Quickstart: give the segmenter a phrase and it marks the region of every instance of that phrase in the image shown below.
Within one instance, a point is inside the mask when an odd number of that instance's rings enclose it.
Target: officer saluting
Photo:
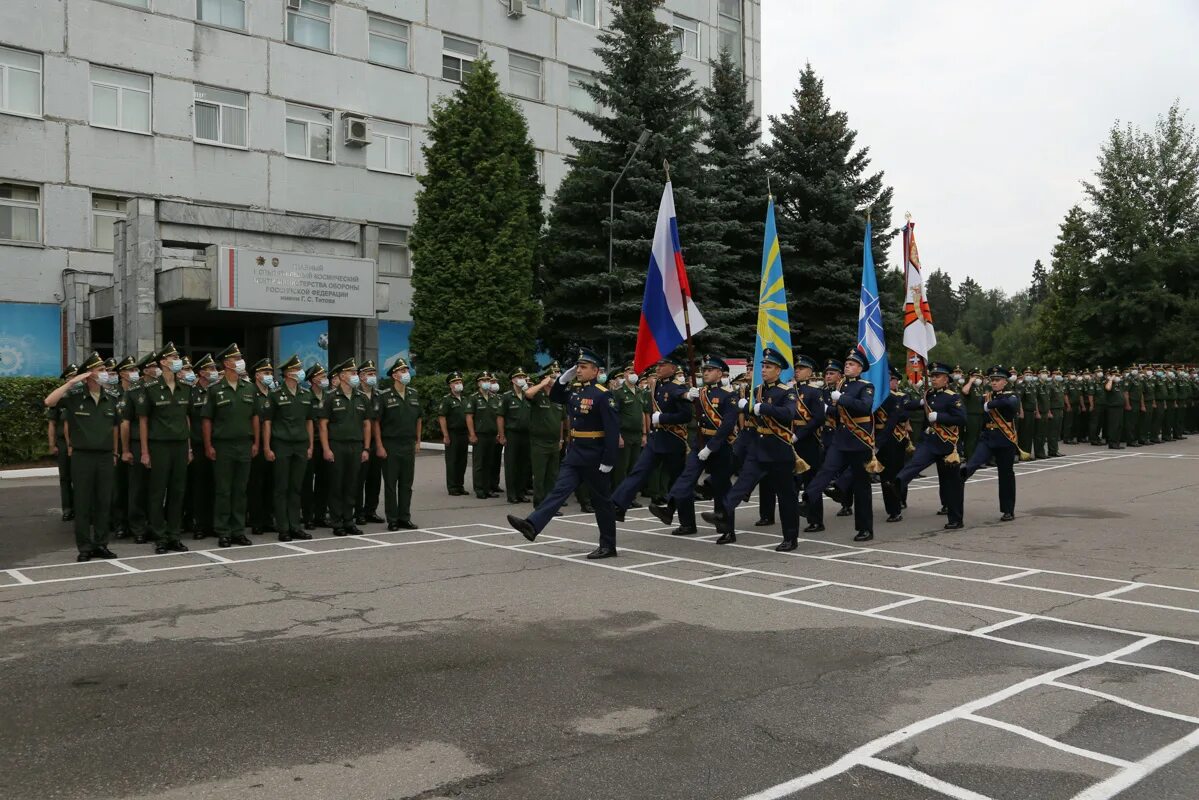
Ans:
[[[1015,421],[1020,407],[1020,398],[1008,388],[1008,372],[1000,365],[996,365],[987,370],[991,391],[986,395],[983,408],[987,418],[976,449],[968,463],[961,467],[961,477],[964,482],[993,457],[997,466],[999,503],[1003,521],[1013,520],[1016,494],[1016,485],[1013,464],[1018,453],[1023,457],[1029,455],[1019,450]]]
[[[928,366],[932,388],[926,392],[925,398],[906,401],[906,409],[923,408],[926,412],[927,430],[908,465],[898,473],[894,481],[895,487],[901,494],[905,485],[930,465],[936,462],[942,499],[947,509],[948,521],[943,528],[950,530],[963,528],[963,491],[957,446],[961,428],[966,422],[966,415],[958,392],[948,387],[951,368],[944,363],[934,362]]]
[[[595,382],[603,365],[601,359],[590,350],[580,349],[576,365],[560,375],[550,388],[550,401],[567,404],[570,422],[571,440],[556,483],[546,498],[527,519],[511,515],[506,516],[509,524],[531,542],[543,530],[561,506],[580,484],[585,482],[590,489],[600,535],[599,546],[586,556],[589,560],[616,557],[614,510],[610,496],[610,473],[614,467],[619,448],[620,426],[615,402],[606,388]],[[571,381],[577,378],[578,388],[571,388]]]
[[[210,387],[203,413],[203,438],[206,458],[214,462],[214,529],[221,547],[253,544],[244,534],[247,488],[252,458],[258,454],[260,429],[256,391],[252,383],[240,380],[246,371],[245,361],[235,342],[215,356],[224,371],[223,377]]]

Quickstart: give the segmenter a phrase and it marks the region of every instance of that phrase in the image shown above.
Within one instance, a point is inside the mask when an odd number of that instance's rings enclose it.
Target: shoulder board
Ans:
[[[610,392],[609,388],[606,385],[596,384],[595,385],[596,388],[603,392]]]

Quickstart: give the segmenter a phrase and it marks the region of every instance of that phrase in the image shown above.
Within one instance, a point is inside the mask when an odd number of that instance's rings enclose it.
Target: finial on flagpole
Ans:
[[[769,172],[766,173],[766,178],[768,193],[768,199],[771,200],[773,199]]]
[[[670,170],[670,165],[668,160],[664,159],[663,162],[663,167],[666,175],[666,179],[668,183],[671,181]]]
[[[866,221],[869,224],[871,220],[872,207],[868,206],[865,211]]]
[[[912,219],[912,215],[910,211],[906,212],[905,213],[905,220],[910,223]]]

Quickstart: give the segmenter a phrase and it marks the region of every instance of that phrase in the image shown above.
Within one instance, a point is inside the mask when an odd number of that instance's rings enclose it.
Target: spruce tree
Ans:
[[[706,314],[719,300],[711,295],[711,270],[706,264],[720,246],[698,191],[704,175],[696,147],[701,134],[698,116],[699,93],[673,46],[669,28],[654,16],[662,0],[613,0],[609,27],[600,32],[597,52],[605,68],[585,89],[601,109],[596,112],[574,112],[595,130],[595,140],[570,137],[576,153],[569,160],[570,169],[557,190],[545,243],[545,260],[537,285],[546,310],[542,338],[552,354],[564,356],[574,344],[589,344],[603,354],[610,343],[613,360],[629,359],[634,351],[652,239],[664,182],[663,160],[670,162],[680,239],[695,302]],[[643,129],[652,133],[616,189],[613,272],[608,276],[608,196]]]
[[[792,344],[817,357],[842,357],[856,341],[866,208],[872,212],[873,234],[872,246],[876,270],[882,269],[894,231],[890,229],[892,189],[884,185],[882,172],[870,174],[869,148],[855,149],[857,133],[850,128],[847,113],[833,110],[825,95],[823,82],[808,64],[801,73],[792,108],[779,117],[770,117],[772,141],[763,151],[774,183],[781,240],[786,243],[783,257],[793,334]]]
[[[434,107],[424,151],[426,169],[417,198],[417,219],[410,241],[414,257],[411,347],[419,367],[439,371],[473,368],[507,369],[532,358],[541,312],[533,296],[534,265],[542,219],[541,204],[542,190],[536,175],[535,152],[523,114],[501,91],[490,60],[479,60],[458,90]]]
[[[1044,266],[1041,260],[1037,258],[1033,268],[1030,286],[1028,291],[1030,304],[1034,306],[1044,301],[1048,293],[1048,271]]]
[[[1105,356],[1099,343],[1094,341],[1083,331],[1085,274],[1091,268],[1096,250],[1094,238],[1089,226],[1086,212],[1077,205],[1069,210],[1060,226],[1058,240],[1052,251],[1051,269],[1046,280],[1047,292],[1036,333],[1043,359],[1077,367]]]

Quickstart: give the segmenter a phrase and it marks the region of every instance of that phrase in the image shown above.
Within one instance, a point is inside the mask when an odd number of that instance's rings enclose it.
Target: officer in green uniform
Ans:
[[[981,369],[975,368],[970,371],[960,389],[963,406],[966,412],[966,419],[964,449],[966,462],[972,456],[977,445],[982,430],[985,413],[983,408],[984,398],[984,390]]]
[[[623,379],[620,385],[611,392],[617,405],[620,424],[622,443],[613,473],[613,485],[618,486],[637,462],[646,443],[648,432],[648,394],[638,387],[640,379],[632,364],[623,371]],[[631,508],[640,508],[642,504],[634,500]]]
[[[388,531],[417,529],[411,518],[411,501],[415,470],[415,456],[419,452],[423,425],[423,414],[421,400],[416,389],[410,386],[411,370],[405,359],[397,358],[387,370],[388,381],[378,390],[378,407],[376,424],[372,426],[374,436],[375,454],[384,461],[383,484],[384,508]]]
[[[1100,446],[1102,442],[1102,428],[1106,413],[1104,402],[1103,389],[1106,377],[1102,368],[1097,367],[1089,373],[1089,377],[1086,387],[1086,394],[1088,414],[1088,441],[1091,446]]]
[[[1141,414],[1143,413],[1145,392],[1139,368],[1135,364],[1123,373],[1123,383],[1128,399],[1122,423],[1122,439],[1124,444],[1129,447],[1139,447],[1138,433],[1140,425]]]
[[[61,405],[48,406],[45,411],[45,417],[48,422],[47,435],[51,455],[55,455],[58,473],[62,511],[62,521],[72,521],[75,517],[70,470],[70,460],[66,435],[66,426],[65,406]],[[60,381],[66,381],[75,376],[79,370],[75,364],[70,364],[60,375]]]
[[[1034,416],[1034,454],[1037,459],[1045,459],[1048,455],[1047,445],[1048,431],[1048,425],[1051,413],[1050,408],[1049,383],[1050,375],[1047,367],[1042,367],[1036,377],[1036,381],[1034,385],[1036,398],[1036,412]]]
[[[1063,395],[1062,444],[1077,444],[1077,428],[1080,422],[1079,405],[1081,394],[1078,377],[1075,371],[1071,366],[1064,374]]]
[[[439,423],[445,448],[445,464],[446,488],[449,496],[463,496],[468,494],[464,487],[464,481],[469,441],[466,421],[467,399],[463,395],[463,379],[460,372],[453,371],[447,375],[446,380],[449,391],[442,399],[439,406]]]
[[[1035,430],[1038,413],[1038,408],[1036,384],[1037,379],[1031,367],[1027,367],[1016,385],[1016,392],[1020,399],[1020,407],[1021,415],[1018,424],[1018,441],[1019,449],[1032,454],[1034,453]]]
[[[124,449],[122,441],[121,450],[112,481],[112,495],[110,505],[110,522],[113,538],[120,539],[130,535],[128,520],[128,473],[130,466],[124,459]],[[110,385],[106,388],[117,403],[118,409],[118,416],[122,416],[127,402],[127,396],[140,379],[134,359],[128,356],[119,361],[114,369],[118,380],[112,384],[113,372],[109,373]]]
[[[156,544],[155,552],[161,554],[170,551],[183,552],[189,549],[180,541],[187,476],[187,465],[192,456],[189,430],[191,390],[177,378],[183,367],[183,361],[175,346],[169,342],[156,355],[156,363],[162,376],[134,396],[133,404],[137,422],[142,465],[148,472],[149,531]]]
[[[477,379],[477,391],[466,400],[466,421],[469,440],[472,446],[472,482],[476,498],[485,499],[498,496],[492,489],[492,470],[497,457],[498,417],[501,412],[501,399],[491,390],[493,377],[489,372],[484,371]]]
[[[192,365],[197,382],[192,387],[189,413],[190,425],[190,439],[193,456],[188,468],[188,487],[185,508],[185,522],[190,521],[194,539],[199,540],[213,534],[213,464],[203,454],[203,410],[207,400],[208,388],[221,378],[211,354],[205,354]]]
[[[119,418],[115,399],[103,389],[110,379],[102,358],[94,351],[83,363],[77,374],[50,393],[43,402],[47,408],[56,408],[61,402],[66,412],[67,434],[76,515],[74,521],[78,561],[89,561],[92,557],[109,558],[117,557],[107,546],[109,531],[108,517],[113,469],[117,459]]]
[[[314,438],[314,398],[310,390],[301,386],[305,371],[299,357],[293,354],[282,366],[283,383],[271,391],[269,398],[269,412],[263,421],[263,449],[266,459],[272,466],[274,500],[273,507],[279,541],[304,540],[313,538],[302,528],[301,488],[305,471],[313,450]]]
[[[1141,365],[1140,376],[1143,389],[1144,411],[1140,414],[1137,432],[1137,440],[1143,447],[1152,443],[1151,427],[1157,404],[1157,386],[1154,371],[1150,365]]]
[[[1124,445],[1121,441],[1121,436],[1124,411],[1128,402],[1127,395],[1122,384],[1123,380],[1119,367],[1112,367],[1108,372],[1103,385],[1103,404],[1106,416],[1104,426],[1105,436],[1109,449],[1123,449]]]
[[[339,384],[327,393],[320,420],[321,441],[324,458],[329,464],[329,500],[330,522],[336,537],[362,533],[355,523],[355,503],[360,465],[366,462],[370,453],[370,403],[358,387],[360,383],[355,359],[351,357],[332,368]]]
[[[550,390],[560,373],[557,362],[549,364],[537,378],[538,382],[526,390],[526,397],[530,402],[530,446],[532,470],[532,483],[533,505],[538,506],[548,495],[556,482],[559,469],[561,448],[563,443],[563,425],[565,418],[565,411],[563,406],[552,401],[549,396]]]
[[[273,464],[266,459],[265,447],[261,447],[252,459],[247,486],[247,500],[248,522],[253,535],[258,535],[275,531],[273,512],[274,483],[273,478]],[[270,393],[276,386],[273,366],[269,358],[262,358],[255,362],[251,370],[253,378],[254,398],[261,426],[265,424],[271,410]]]
[[[1048,405],[1049,413],[1047,421],[1047,453],[1049,458],[1056,458],[1061,456],[1060,445],[1065,417],[1065,378],[1060,368],[1054,368],[1047,384],[1048,394]]]
[[[372,445],[372,451],[367,461],[360,466],[355,501],[355,524],[381,523],[385,520],[377,515],[385,460],[376,455]],[[376,388],[379,384],[378,371],[374,361],[367,359],[360,364],[358,372],[360,380],[359,388],[367,399],[370,421],[373,428],[378,416],[378,399],[376,395]],[[371,441],[375,438],[372,430]]]
[[[301,493],[301,500],[303,527],[305,531],[328,527],[327,515],[328,499],[328,466],[323,457],[323,452],[316,435],[329,384],[329,379],[323,366],[316,362],[305,371],[305,379],[312,394],[314,431],[314,446],[305,471]]]
[[[527,374],[523,368],[518,366],[510,375],[511,389],[500,396],[500,408],[498,418],[498,438],[503,450],[504,471],[507,500],[510,504],[525,503],[529,501],[528,493],[531,474],[529,431],[531,404],[524,394],[528,386]]]
[[[241,380],[246,371],[245,361],[235,342],[219,353],[215,359],[222,366],[223,374],[216,384],[208,388],[206,403],[202,413],[205,455],[214,465],[214,526],[219,546],[248,545],[252,543],[244,534],[247,491],[251,461],[258,453],[260,445],[260,419],[255,387],[250,382]]]
[[[1169,441],[1177,440],[1181,438],[1180,432],[1178,428],[1179,406],[1180,391],[1176,373],[1172,366],[1167,365],[1166,371],[1166,407],[1163,431],[1163,439]]]
[[[149,534],[148,517],[148,497],[149,475],[144,463],[140,436],[136,435],[133,426],[137,423],[136,409],[147,386],[157,382],[160,372],[154,353],[149,353],[137,361],[136,366],[141,380],[132,386],[119,402],[122,460],[126,464],[127,492],[126,508],[128,529],[133,536],[134,542],[140,544],[146,542]]]

